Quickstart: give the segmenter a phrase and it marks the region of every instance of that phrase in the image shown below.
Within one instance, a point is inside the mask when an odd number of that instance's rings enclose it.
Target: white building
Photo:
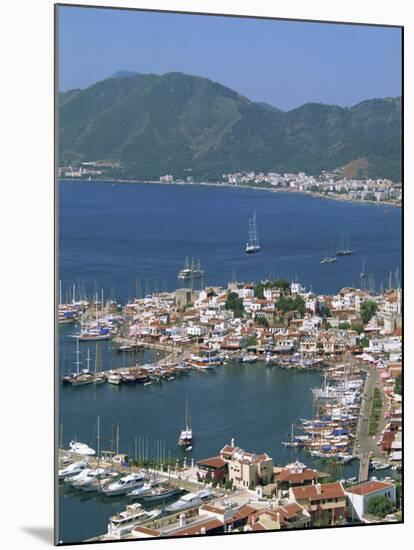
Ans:
[[[394,484],[387,482],[374,480],[365,482],[347,489],[345,492],[348,498],[349,510],[352,518],[364,521],[364,517],[366,513],[368,503],[371,497],[384,496],[391,500],[396,505],[396,489]]]

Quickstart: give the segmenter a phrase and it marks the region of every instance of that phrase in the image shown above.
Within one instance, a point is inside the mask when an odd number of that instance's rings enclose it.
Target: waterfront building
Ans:
[[[228,462],[228,469],[229,479],[235,487],[249,488],[254,490],[257,485],[265,485],[271,482],[273,477],[273,459],[265,453],[257,454],[247,452],[242,449],[231,444],[222,448],[220,452],[221,457]]]
[[[318,522],[325,522],[332,525],[341,522],[344,518],[347,505],[346,495],[341,483],[337,481],[336,482],[320,484],[320,483],[297,487],[290,487],[289,494],[290,499],[295,501],[306,509],[310,513],[313,523]]]
[[[385,481],[373,480],[359,484],[347,489],[345,492],[348,498],[349,516],[354,520],[364,521],[368,503],[371,498],[377,496],[383,496],[392,501],[395,506],[396,502],[396,489],[394,484]]]

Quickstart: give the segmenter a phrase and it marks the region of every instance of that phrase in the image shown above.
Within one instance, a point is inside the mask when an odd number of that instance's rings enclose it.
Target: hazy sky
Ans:
[[[127,11],[90,8],[59,7],[59,87],[62,91],[74,88],[83,88],[120,70],[128,70],[160,74],[177,71],[206,77],[221,83],[256,101],[265,101],[283,109],[289,109],[310,101],[348,106],[369,98],[401,95],[401,29],[268,20]]]

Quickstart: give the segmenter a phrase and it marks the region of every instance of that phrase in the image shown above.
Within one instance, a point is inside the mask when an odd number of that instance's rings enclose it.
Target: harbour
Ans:
[[[129,457],[123,473],[157,470],[159,476],[179,476],[194,493],[206,462],[229,464],[239,456],[253,457],[240,448],[268,456],[274,467],[267,486],[271,487],[282,469],[317,470],[323,481],[336,462],[335,485],[339,495],[359,481],[376,477],[398,479],[398,460],[378,450],[378,442],[386,428],[385,410],[398,420],[398,409],[387,402],[382,374],[399,361],[398,319],[399,289],[399,242],[394,241],[400,214],[397,209],[387,214],[382,243],[378,249],[377,207],[338,203],[334,218],[322,220],[333,225],[332,231],[340,236],[345,223],[369,227],[364,242],[349,231],[353,249],[330,266],[320,265],[321,237],[306,234],[306,223],[313,225],[322,213],[311,210],[324,204],[305,196],[302,207],[309,217],[302,216],[304,242],[290,241],[290,196],[278,195],[280,217],[270,228],[268,212],[278,205],[249,190],[215,190],[204,221],[197,213],[198,201],[206,199],[205,190],[196,189],[189,199],[176,189],[167,189],[166,202],[157,204],[150,188],[139,184],[131,193],[141,198],[139,214],[126,185],[115,202],[112,233],[104,236],[105,209],[114,206],[113,185],[62,183],[61,247],[59,301],[59,414],[61,450],[75,440],[96,449],[96,422],[99,417],[99,444],[109,458],[119,454]],[[125,495],[114,496],[80,491],[62,482],[60,488],[61,540],[90,540],[105,535],[110,517],[118,515],[130,502]],[[228,490],[221,482],[214,495],[216,506],[223,508],[222,499],[240,497],[236,507],[268,504],[253,490]],[[376,300],[380,325],[370,327],[366,342],[350,325],[361,323],[362,300]],[[173,229],[183,242],[172,241],[166,228],[180,199],[189,200],[185,227]],[[371,398],[381,387],[383,403],[374,439],[362,418],[374,417]],[[260,253],[252,255],[245,250],[246,223],[254,213],[250,226],[252,246],[258,246],[257,225],[260,229]],[[155,493],[130,512],[152,522],[144,513],[152,499],[157,503],[156,488],[148,488]],[[155,517],[152,537],[181,527],[164,526],[163,515]],[[204,516],[203,505],[183,520],[196,527]],[[378,338],[390,346],[391,359],[386,360],[374,343]],[[222,216],[228,202],[236,202],[241,216]],[[223,449],[235,438],[237,445],[230,455]],[[217,234],[206,240],[206,222]],[[305,510],[297,523],[311,521]],[[328,521],[345,521],[334,513]],[[123,218],[123,224],[116,223],[117,211]],[[178,485],[170,488],[178,499]],[[161,471],[161,459],[170,470]],[[146,536],[136,524],[137,536]],[[149,239],[139,240],[143,230]],[[348,243],[339,250],[350,251]]]

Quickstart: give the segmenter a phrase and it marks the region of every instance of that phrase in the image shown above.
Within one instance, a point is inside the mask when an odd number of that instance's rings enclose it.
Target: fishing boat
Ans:
[[[190,426],[190,420],[189,413],[188,400],[186,397],[185,404],[185,426],[181,432],[178,442],[178,445],[186,449],[193,446],[193,434],[192,430]]]
[[[248,253],[255,253],[260,251],[260,245],[256,219],[256,213],[254,210],[253,217],[249,219],[249,223],[248,242],[246,243],[245,252]]]
[[[191,508],[200,506],[204,502],[211,496],[211,492],[207,489],[208,490],[202,490],[196,493],[188,493],[184,495],[177,501],[166,507],[165,511],[169,513],[177,512]]]
[[[161,514],[161,510],[155,510],[147,511],[143,510],[142,505],[138,503],[128,504],[125,510],[111,517],[108,524],[108,535],[110,536],[119,538],[128,533],[137,525],[146,521],[153,519]]]
[[[200,261],[198,258],[196,266],[193,258],[190,265],[187,257],[184,268],[179,271],[178,276],[178,280],[188,280],[200,278],[204,275],[204,271],[200,268]]]
[[[105,495],[110,496],[115,496],[125,494],[129,492],[136,487],[141,486],[146,478],[146,474],[143,472],[139,472],[137,473],[133,473],[123,477],[117,481],[108,485],[104,487],[102,491]]]

